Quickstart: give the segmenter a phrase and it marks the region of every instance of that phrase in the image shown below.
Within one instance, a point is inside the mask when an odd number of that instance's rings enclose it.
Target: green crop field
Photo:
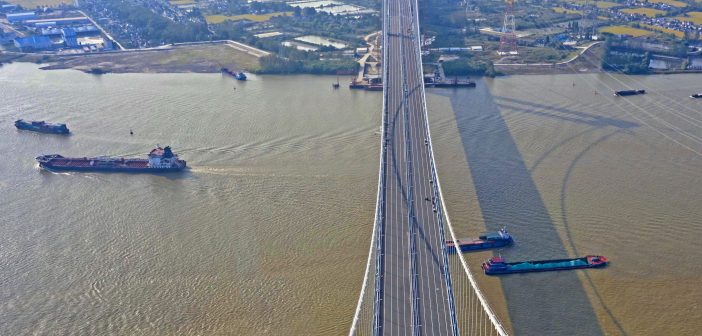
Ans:
[[[583,12],[579,10],[573,10],[567,9],[560,7],[554,7],[556,8],[552,8],[555,13],[564,14],[583,14]]]
[[[649,17],[655,17],[658,15],[663,15],[667,13],[665,11],[649,8],[644,8],[640,7],[638,8],[633,8],[625,9],[621,10],[621,12],[629,14],[638,14],[643,15]]]
[[[675,0],[648,0],[648,2],[653,3],[664,3],[674,7],[682,8],[687,6],[688,5],[684,2]]]
[[[702,12],[689,12],[684,14],[687,16],[680,16],[675,18],[679,20],[682,21],[692,22],[698,25],[702,25]]]
[[[7,0],[8,3],[19,5],[26,9],[32,9],[38,6],[45,7],[56,7],[62,4],[73,5],[75,1],[69,0]]]
[[[292,15],[292,12],[274,12],[276,13],[271,13],[259,15],[255,14],[247,14],[231,16],[219,15],[212,15],[206,16],[206,21],[210,24],[218,24],[227,21],[231,21],[248,20],[258,22],[262,22],[267,21],[271,18],[277,16],[283,16]]]
[[[635,37],[645,36],[652,34],[652,32],[627,26],[606,26],[608,27],[603,27],[599,29],[600,32],[609,33],[619,35],[629,35]]]

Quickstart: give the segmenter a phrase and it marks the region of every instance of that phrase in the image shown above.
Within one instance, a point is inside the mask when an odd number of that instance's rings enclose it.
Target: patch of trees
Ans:
[[[260,61],[261,68],[259,73],[268,74],[293,74],[297,73],[318,74],[347,74],[357,71],[359,64],[353,60],[349,59],[337,60],[297,60],[284,58],[274,55],[270,55],[261,58]]]
[[[473,58],[461,58],[443,62],[444,73],[448,76],[466,76],[470,75],[479,76],[486,76],[493,77],[499,74],[495,70],[492,62],[488,60],[480,60]]]
[[[621,72],[628,74],[645,74],[649,72],[649,65],[651,56],[649,52],[641,54],[631,50],[621,49],[612,47],[610,41],[606,41],[602,61],[602,67],[604,70]]]

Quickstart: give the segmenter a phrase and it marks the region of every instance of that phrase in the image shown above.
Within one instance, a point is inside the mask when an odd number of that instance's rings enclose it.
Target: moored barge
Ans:
[[[45,133],[57,134],[61,134],[66,135],[70,133],[69,129],[67,128],[66,124],[58,123],[54,124],[41,121],[25,121],[20,119],[15,121],[15,125],[17,129]]]
[[[68,158],[57,154],[39,156],[36,159],[42,168],[53,171],[86,171],[109,172],[149,173],[170,172],[175,172],[180,171],[186,168],[186,161],[178,159],[178,156],[174,154],[168,145],[164,148],[158,147],[152,150],[148,155],[148,159],[115,157],[109,157],[105,156],[99,157]]]
[[[646,91],[642,89],[638,89],[640,90],[625,90],[615,91],[614,96],[624,96],[641,95],[646,93]]]
[[[553,271],[604,267],[608,264],[608,259],[603,256],[589,255],[581,258],[533,261],[525,261],[508,263],[501,257],[493,257],[481,265],[486,275],[495,275],[517,273]]]
[[[225,68],[221,68],[221,72],[232,76],[236,79],[242,81],[246,81],[247,79],[247,77],[244,72],[238,71],[240,72],[229,70],[231,69]]]
[[[496,248],[512,245],[513,243],[513,239],[506,229],[502,229],[496,232],[487,232],[482,234],[477,238],[467,238],[457,239],[456,244],[451,240],[446,241],[447,252],[450,254],[456,253],[456,245],[461,252],[481,250]]]

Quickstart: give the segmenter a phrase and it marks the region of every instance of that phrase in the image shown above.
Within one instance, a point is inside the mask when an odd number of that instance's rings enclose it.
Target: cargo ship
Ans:
[[[159,147],[152,150],[148,155],[148,159],[115,157],[108,157],[104,156],[100,157],[67,158],[57,154],[49,155],[43,155],[36,158],[40,166],[45,169],[53,171],[87,171],[110,172],[150,173],[167,172],[175,172],[180,171],[186,168],[186,161],[178,159],[178,156],[174,154],[169,146],[163,148]]]
[[[47,123],[43,121],[32,121],[28,122],[21,119],[14,122],[17,129],[26,130],[45,133],[60,134],[69,134],[70,132],[66,125],[67,124],[55,124]]]
[[[644,94],[647,92],[645,90],[641,89],[637,90],[625,90],[615,91],[614,96],[624,96],[639,95]]]
[[[702,93],[696,93],[694,94],[693,94],[689,97],[692,98],[702,98]]]
[[[456,253],[456,245],[461,252],[481,250],[496,248],[512,245],[513,243],[513,239],[506,229],[502,229],[496,232],[489,232],[483,233],[477,238],[469,238],[457,239],[455,244],[451,239],[446,241],[447,252],[450,254]]]
[[[236,79],[242,81],[248,80],[247,79],[247,77],[244,72],[240,72],[230,70],[227,68],[221,68],[221,72],[232,76]]]
[[[481,265],[486,275],[495,275],[517,273],[536,272],[594,268],[603,267],[608,264],[608,259],[603,256],[589,255],[581,258],[534,261],[527,261],[508,263],[501,257],[493,257]]]
[[[439,88],[461,87],[476,87],[476,83],[473,81],[467,80],[463,80],[453,79],[455,80],[447,81],[438,81],[433,83],[433,86]]]

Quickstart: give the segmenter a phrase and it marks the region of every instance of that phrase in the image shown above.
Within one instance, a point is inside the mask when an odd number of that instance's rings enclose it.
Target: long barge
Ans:
[[[502,229],[496,232],[489,232],[483,233],[477,238],[467,238],[457,239],[455,243],[451,240],[446,241],[447,252],[450,254],[456,253],[456,247],[457,245],[460,252],[464,252],[482,250],[497,248],[508,246],[513,244],[513,239],[506,229]]]
[[[148,159],[115,157],[106,157],[108,156],[94,157],[70,158],[57,154],[47,155],[43,155],[36,158],[41,168],[53,171],[80,171],[113,172],[146,173],[175,172],[180,171],[186,168],[186,161],[178,159],[178,156],[173,153],[170,147],[166,146],[165,148],[158,147],[152,150],[148,155]]]
[[[581,269],[605,267],[608,263],[608,259],[603,256],[589,255],[581,258],[533,261],[525,261],[508,263],[501,257],[493,257],[481,265],[486,275],[496,275],[518,273],[551,271]]]
[[[646,93],[646,91],[642,89],[638,89],[640,90],[625,90],[615,91],[614,96],[624,96],[641,95]]]
[[[51,124],[53,123],[47,123],[44,121],[25,121],[21,119],[15,121],[15,125],[17,129],[37,132],[46,133],[68,135],[70,131],[65,124],[61,123]]]
[[[473,81],[466,81],[455,79],[456,80],[446,81],[441,81],[435,82],[431,84],[433,87],[440,88],[448,88],[455,87],[453,88],[462,87],[476,87],[476,83]]]

